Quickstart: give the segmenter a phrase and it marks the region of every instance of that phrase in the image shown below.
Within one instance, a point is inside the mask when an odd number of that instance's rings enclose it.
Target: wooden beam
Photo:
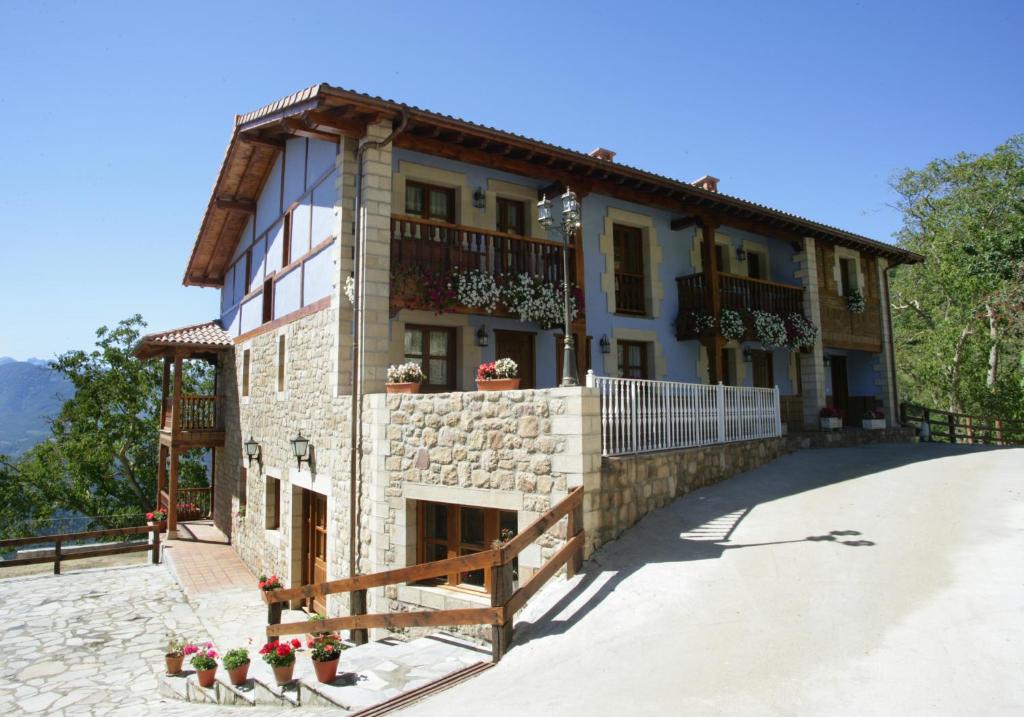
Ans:
[[[294,118],[288,118],[284,120],[284,126],[294,135],[336,143],[340,142],[340,136],[337,132],[333,132],[317,129],[317,126],[305,120]]]
[[[277,138],[272,138],[252,133],[239,133],[238,137],[239,141],[250,144],[268,147],[275,149],[279,149],[283,148],[285,144],[285,140]]]
[[[215,199],[215,206],[219,209],[238,212],[248,214],[255,214],[256,210],[256,203],[255,201],[226,196],[222,196]]]
[[[499,607],[482,607],[480,608],[454,609],[450,610],[383,613],[332,618],[319,621],[308,621],[268,625],[265,631],[268,637],[326,631],[333,631],[346,629],[389,628],[389,629],[415,627],[463,625],[489,625],[504,622],[504,610]]]
[[[697,216],[688,216],[671,220],[670,225],[670,229],[673,231],[679,231],[694,226],[698,225],[700,220]]]

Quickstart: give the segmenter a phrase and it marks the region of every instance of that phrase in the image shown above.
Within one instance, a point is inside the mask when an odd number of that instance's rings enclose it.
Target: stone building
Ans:
[[[572,321],[578,374],[773,390],[776,416],[793,431],[816,428],[820,409],[832,404],[854,419],[877,406],[891,424],[896,403],[887,295],[887,270],[921,258],[887,244],[724,194],[713,176],[685,183],[619,164],[606,148],[584,154],[440,114],[323,84],[313,86],[235,119],[228,147],[185,271],[184,284],[221,290],[219,319],[143,338],[139,358],[164,358],[166,375],[158,499],[174,511],[184,492],[177,485],[177,454],[199,446],[215,452],[209,510],[247,564],[294,586],[479,551],[528,524],[574,487],[583,485],[588,551],[701,480],[696,472],[767,460],[785,447],[765,438],[698,449],[683,463],[661,456],[637,469],[609,458],[602,442],[610,421],[596,387],[558,387],[563,369],[559,287],[567,270],[576,308]],[[487,601],[487,576],[469,573],[370,593],[371,609],[398,610],[404,605],[449,606]],[[561,196],[570,186],[581,204],[581,227],[565,239],[541,225],[537,200]],[[479,363],[509,356],[520,366],[521,391],[480,392],[473,389]],[[178,377],[188,360],[208,360],[218,367],[212,396],[182,396]],[[385,394],[387,366],[411,361],[427,375],[420,394]],[[557,530],[522,555],[517,569],[524,575],[537,568],[565,534]],[[349,609],[341,598],[309,608],[338,615]],[[523,290],[493,292],[519,281]]]

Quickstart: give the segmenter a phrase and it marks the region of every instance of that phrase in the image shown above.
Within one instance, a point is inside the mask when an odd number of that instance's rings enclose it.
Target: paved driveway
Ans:
[[[597,555],[574,581],[556,583],[529,606],[517,630],[517,644],[497,668],[411,708],[402,714],[573,715],[1022,715],[1024,706],[1024,449],[987,449],[933,445],[884,445],[799,452],[732,480],[695,493],[655,513]]]

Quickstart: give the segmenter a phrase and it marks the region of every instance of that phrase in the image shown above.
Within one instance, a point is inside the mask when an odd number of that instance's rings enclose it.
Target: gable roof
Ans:
[[[562,183],[680,212],[681,218],[712,211],[726,216],[725,223],[794,239],[810,236],[887,257],[894,263],[922,262],[922,256],[879,241],[755,202],[697,187],[692,184],[474,122],[326,84],[318,84],[299,91],[249,113],[238,116],[185,273],[184,284],[219,287],[252,207],[287,136],[305,136],[338,141],[344,137],[361,138],[368,123],[385,118],[407,117],[407,129],[395,137],[394,145]]]

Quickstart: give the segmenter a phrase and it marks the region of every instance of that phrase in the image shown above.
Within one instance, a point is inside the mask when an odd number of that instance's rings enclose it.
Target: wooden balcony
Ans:
[[[803,315],[803,287],[725,273],[719,273],[719,291],[722,309],[766,311],[784,316],[794,313]],[[698,273],[677,278],[680,316],[691,315],[695,312],[710,312],[705,274]],[[680,321],[677,325],[677,337],[681,340],[694,338],[698,335],[692,322]]]
[[[178,406],[179,421],[177,427],[177,435],[174,434],[175,414],[174,401],[169,397],[164,399],[161,426],[161,440],[169,446],[171,442],[180,447],[215,447],[222,446],[224,442],[224,424],[220,397],[213,395],[194,395],[186,394],[181,396]]]
[[[460,270],[480,270],[497,277],[510,274],[529,273],[557,285],[563,282],[563,245],[558,242],[402,215],[393,215],[391,221],[391,272],[423,270],[447,275]],[[568,261],[570,282],[577,285],[575,248],[570,247]],[[416,297],[392,296],[392,303],[398,302],[399,308],[412,305]]]

